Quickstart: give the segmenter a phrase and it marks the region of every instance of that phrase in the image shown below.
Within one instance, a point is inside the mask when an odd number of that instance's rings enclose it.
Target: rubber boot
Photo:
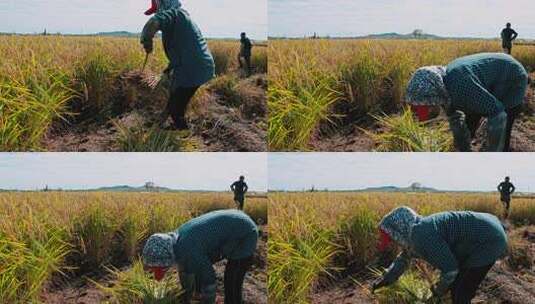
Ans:
[[[504,150],[506,132],[507,116],[506,112],[503,111],[498,114],[492,117],[488,117],[487,128],[487,141],[486,152],[503,152]]]
[[[454,144],[457,151],[462,152],[472,152],[471,145],[471,133],[466,123],[466,118],[465,114],[461,111],[456,110],[448,112],[448,117],[449,125],[454,137]]]

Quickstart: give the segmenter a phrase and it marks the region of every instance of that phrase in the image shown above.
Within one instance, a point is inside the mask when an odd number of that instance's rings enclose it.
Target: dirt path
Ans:
[[[360,303],[364,304],[373,303],[377,303],[377,301],[373,300],[369,294],[367,290],[355,283],[350,279],[346,279],[335,283],[325,287],[313,294],[310,298],[311,304],[322,304],[326,303],[339,304],[349,304]]]
[[[335,152],[358,152],[373,151],[377,145],[361,128],[374,132],[380,132],[376,125],[369,119],[364,119],[365,122],[350,124],[343,126],[337,127],[335,132],[318,132],[313,137],[310,144],[312,150],[316,151]],[[511,147],[513,152],[531,152],[535,151],[535,88],[532,84],[528,89],[526,96],[526,103],[525,110],[515,122],[512,133],[511,140]],[[474,139],[473,144],[473,150],[478,152],[481,147],[482,134],[479,130],[479,137]],[[535,79],[535,74],[532,74],[532,79]],[[396,116],[396,113],[391,114]]]
[[[248,78],[240,79],[234,89],[240,97],[239,104],[230,103],[222,93],[212,87],[210,83],[201,88],[192,101],[187,116],[191,130],[187,131],[171,131],[182,145],[181,151],[266,151],[267,114],[266,95],[266,74],[258,74]],[[88,151],[95,152],[122,151],[118,141],[121,131],[136,128],[147,130],[155,126],[161,112],[165,107],[167,98],[165,90],[151,90],[147,83],[154,75],[129,72],[120,76],[115,85],[116,91],[112,93],[114,102],[106,110],[106,118],[87,119],[77,122],[57,124],[49,131],[43,142],[46,151],[83,152]]]
[[[77,278],[62,283],[62,286],[46,288],[41,297],[43,303],[52,304],[92,304],[101,303],[110,299],[104,293],[86,280],[82,278]],[[246,275],[243,288],[244,304],[267,304],[267,237],[265,234],[259,241],[257,251],[252,269]],[[214,265],[217,277],[217,303],[224,303],[224,293],[223,280],[225,265],[226,262],[222,261]],[[105,278],[96,280],[101,284],[108,285]]]

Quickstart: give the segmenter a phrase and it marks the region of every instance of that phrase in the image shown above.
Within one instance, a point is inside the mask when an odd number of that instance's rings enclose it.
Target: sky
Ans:
[[[532,153],[290,153],[272,153],[268,156],[269,190],[301,190],[310,189],[313,185],[316,189],[343,190],[351,190],[382,186],[393,186],[406,187],[415,182],[419,182],[424,186],[431,187],[441,190],[464,191],[495,191],[498,184],[507,175],[511,177],[511,181],[520,192],[535,192],[535,158]]]
[[[0,0],[0,32],[33,33],[40,33],[46,28],[49,33],[59,32],[64,33],[89,34],[98,32],[121,31],[140,32],[148,17],[143,14],[150,6],[151,0],[95,0],[91,1],[81,0]],[[233,37],[239,38],[239,34],[245,30],[252,39],[267,39],[267,0],[183,0],[182,4],[200,28],[204,36],[212,38]]]
[[[532,14],[535,10],[535,1],[531,0],[389,0],[332,0],[328,1],[318,0],[269,0],[268,8],[269,16],[269,36],[303,37],[312,35],[315,31],[322,36],[358,36],[388,32],[409,33],[416,29],[421,29],[427,33],[452,37],[497,37],[507,21],[511,22],[519,34],[519,38],[535,39],[535,19]]]
[[[43,189],[47,184],[50,189],[89,189],[104,186],[126,185],[135,186],[141,186],[148,181],[152,181],[158,186],[184,190],[228,190],[231,183],[244,174],[251,191],[267,191],[267,153],[261,153],[0,153],[0,189],[7,189],[30,190]]]

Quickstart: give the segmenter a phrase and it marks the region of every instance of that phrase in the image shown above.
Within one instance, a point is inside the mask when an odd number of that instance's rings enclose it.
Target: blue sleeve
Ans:
[[[438,235],[434,234],[426,234],[425,240],[417,241],[416,245],[418,253],[429,263],[436,268],[440,270],[440,279],[436,286],[436,292],[440,294],[446,291],[455,279],[459,271],[457,259],[451,251],[447,242]]]
[[[201,285],[200,287],[216,284],[216,274],[209,257],[203,254],[190,254],[186,261],[186,265],[183,266],[186,273],[190,273],[194,274],[197,282]]]
[[[398,279],[406,270],[410,264],[411,258],[410,254],[407,251],[403,251],[393,262],[387,270],[387,271],[383,278],[384,282],[388,285],[393,283],[398,280]]]
[[[151,17],[158,21],[160,25],[160,29],[164,30],[172,26],[179,15],[179,14],[178,10],[174,9],[169,9],[171,10],[167,10],[160,12],[158,12],[155,16]]]

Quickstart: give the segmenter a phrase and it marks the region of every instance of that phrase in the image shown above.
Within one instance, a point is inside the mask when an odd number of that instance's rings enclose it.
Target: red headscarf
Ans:
[[[379,229],[380,235],[380,241],[378,247],[378,251],[381,252],[385,251],[389,246],[392,241],[391,237],[382,229]]]
[[[159,0],[151,0],[151,8],[148,9],[145,13],[145,15],[151,15],[157,12],[159,7]]]
[[[411,105],[411,108],[414,113],[416,113],[416,114],[420,122],[427,121],[429,118],[430,110],[430,106],[428,105]]]
[[[154,275],[155,280],[160,281],[162,280],[165,275],[167,268],[163,267],[151,267],[150,266],[149,271],[153,273]]]

